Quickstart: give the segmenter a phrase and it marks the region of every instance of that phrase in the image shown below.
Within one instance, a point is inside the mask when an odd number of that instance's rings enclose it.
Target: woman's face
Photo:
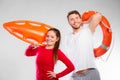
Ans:
[[[46,37],[46,42],[47,46],[54,46],[57,41],[58,41],[58,37],[57,37],[55,32],[51,30],[52,31],[48,31]]]

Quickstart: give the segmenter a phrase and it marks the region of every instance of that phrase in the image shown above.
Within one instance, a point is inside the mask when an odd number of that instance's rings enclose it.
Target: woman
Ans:
[[[59,30],[55,28],[50,28],[52,29],[49,29],[46,35],[46,45],[44,46],[37,46],[37,47],[34,45],[30,45],[26,50],[25,55],[28,56],[35,56],[35,55],[37,56],[36,61],[36,80],[59,80],[57,79],[66,75],[75,69],[74,68],[74,67],[70,60],[69,60],[59,48],[60,41],[61,37],[60,32]],[[55,73],[54,71],[54,67],[56,63],[58,60],[62,61],[67,67],[67,68],[59,73]]]

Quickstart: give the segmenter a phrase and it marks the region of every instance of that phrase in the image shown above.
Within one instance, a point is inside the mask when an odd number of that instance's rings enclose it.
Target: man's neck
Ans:
[[[83,28],[81,27],[77,29],[73,29],[73,34],[76,34]]]

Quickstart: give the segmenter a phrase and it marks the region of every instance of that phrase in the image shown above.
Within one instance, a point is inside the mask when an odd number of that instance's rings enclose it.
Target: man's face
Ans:
[[[71,14],[70,16],[69,14],[68,21],[70,25],[71,25],[73,29],[79,29],[82,22],[82,21],[79,15],[77,14]]]

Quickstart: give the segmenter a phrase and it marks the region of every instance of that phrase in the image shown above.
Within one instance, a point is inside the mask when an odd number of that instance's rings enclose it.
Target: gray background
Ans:
[[[76,9],[81,13],[82,13],[89,10],[93,10],[101,12],[104,16],[106,16],[110,23],[112,28],[113,33],[113,37],[112,46],[108,52],[112,52],[108,60],[107,59],[106,61],[107,57],[110,53],[106,53],[102,58],[98,58],[96,62],[98,68],[100,72],[102,80],[116,80],[114,79],[120,80],[119,74],[118,73],[120,70],[120,61],[119,63],[120,57],[120,36],[119,38],[120,32],[120,18],[119,14],[120,14],[119,8],[120,2],[119,0],[0,0],[0,80],[35,80],[35,57],[29,57],[29,58],[24,55],[24,52],[26,48],[29,44],[20,40],[16,38],[12,35],[7,32],[3,27],[3,23],[10,21],[16,20],[20,20],[22,19],[26,20],[30,20],[42,22],[58,28],[61,30],[62,35],[63,35],[67,32],[71,31],[71,29],[68,23],[66,18],[67,12],[71,10]],[[60,70],[64,69],[65,66],[62,63],[58,62],[58,64],[56,66],[56,72]],[[99,39],[100,41],[101,37],[97,35],[101,34],[100,29],[99,27],[96,32],[96,37],[98,41]],[[64,77],[59,80],[68,79],[68,76],[66,76]]]

